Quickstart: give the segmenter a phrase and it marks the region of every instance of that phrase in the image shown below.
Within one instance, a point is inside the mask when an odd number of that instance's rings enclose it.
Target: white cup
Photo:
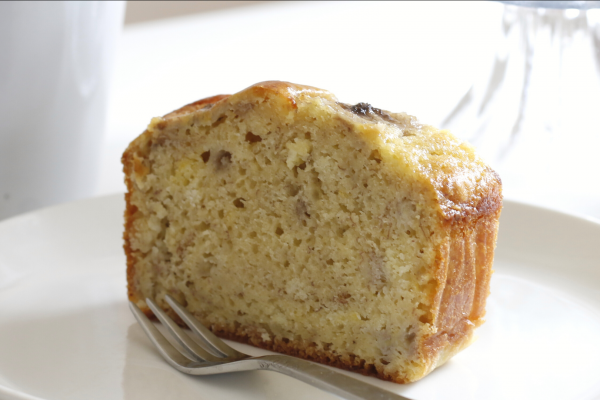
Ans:
[[[86,1],[76,2],[34,2],[0,2],[0,219],[45,206],[90,196],[95,188],[106,117],[109,80],[116,42],[122,28],[125,2]]]

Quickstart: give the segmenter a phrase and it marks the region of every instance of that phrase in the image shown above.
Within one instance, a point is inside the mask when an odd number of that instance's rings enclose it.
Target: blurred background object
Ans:
[[[512,1],[504,7],[499,40],[495,46],[496,52],[489,65],[474,76],[474,83],[440,125],[457,133],[477,147],[479,151],[493,166],[503,179],[505,196],[540,205],[600,217],[600,158],[597,153],[600,148],[600,8],[600,1]]]
[[[97,186],[101,148],[104,136],[111,67],[117,38],[123,22],[124,2],[87,1],[83,2],[0,2],[0,219],[53,204],[92,196]]]

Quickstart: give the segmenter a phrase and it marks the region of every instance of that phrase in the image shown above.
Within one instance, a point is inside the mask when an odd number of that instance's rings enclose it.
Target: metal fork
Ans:
[[[147,304],[172,338],[182,347],[183,351],[176,349],[136,305],[130,301],[130,308],[140,325],[166,361],[176,369],[184,373],[194,375],[208,375],[251,370],[268,370],[278,372],[300,380],[313,386],[348,400],[410,400],[405,397],[392,393],[312,362],[290,356],[272,355],[253,357],[239,352],[227,345],[199,322],[196,318],[171,297],[166,295],[166,301],[200,340],[201,345],[192,339],[163,311],[151,299],[146,299]]]

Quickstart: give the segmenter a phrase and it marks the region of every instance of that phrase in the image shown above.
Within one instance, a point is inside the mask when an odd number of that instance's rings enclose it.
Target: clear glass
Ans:
[[[521,6],[506,4],[502,20],[501,33],[494,59],[441,124],[472,142],[503,178],[505,196],[591,216],[600,217],[600,45],[600,8],[600,2],[520,2]],[[556,8],[534,7],[546,4],[573,8]]]

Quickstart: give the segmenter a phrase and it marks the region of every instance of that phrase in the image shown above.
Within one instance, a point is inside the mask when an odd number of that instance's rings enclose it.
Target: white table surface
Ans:
[[[119,157],[130,141],[143,131],[152,117],[165,114],[183,105],[211,95],[234,93],[257,82],[268,80],[283,80],[327,89],[346,103],[368,102],[379,108],[408,112],[424,122],[437,126],[471,85],[475,76],[492,56],[504,5],[494,2],[319,2],[268,4],[126,26],[117,54],[101,171],[96,196],[125,191]],[[522,191],[523,183],[504,180],[504,197],[591,217],[600,217],[600,196],[551,196]]]

